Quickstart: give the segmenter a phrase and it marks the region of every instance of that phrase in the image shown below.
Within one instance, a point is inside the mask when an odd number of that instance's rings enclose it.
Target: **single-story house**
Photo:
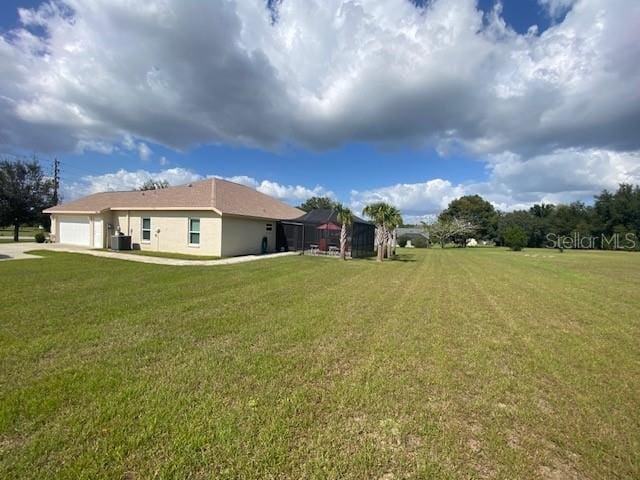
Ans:
[[[216,178],[212,178],[183,185],[154,190],[98,193],[46,209],[44,213],[51,214],[51,237],[54,242],[97,248],[109,248],[111,236],[117,234],[130,235],[135,249],[224,257],[276,251],[276,221],[297,218],[304,212],[247,186]]]
[[[429,239],[429,235],[427,231],[423,228],[419,227],[396,227],[396,233],[397,237],[403,236],[408,237],[412,239],[419,237],[421,237],[427,240]]]
[[[429,234],[424,228],[418,227],[398,227],[395,231],[396,242],[403,246],[405,245],[404,241],[410,241],[412,246],[424,246],[428,245],[429,238]]]

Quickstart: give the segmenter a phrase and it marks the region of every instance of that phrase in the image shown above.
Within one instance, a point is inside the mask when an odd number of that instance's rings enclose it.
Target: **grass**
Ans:
[[[24,226],[19,228],[19,235],[32,236],[39,232],[47,233],[45,230],[35,227]],[[0,227],[0,237],[13,237],[14,231],[13,227]]]
[[[498,249],[413,250],[403,252],[399,261],[379,264],[373,261],[325,261],[310,257],[290,257],[216,268],[159,266],[55,252],[42,252],[46,259],[3,262],[0,267],[0,478],[193,478],[434,478],[567,479],[640,478],[640,255],[631,253],[526,251],[518,254]]]
[[[0,238],[0,243],[15,243],[12,237],[11,238],[1,237]],[[20,243],[27,242],[27,243],[31,242],[35,242],[35,239],[30,239],[26,238],[26,240],[23,236],[23,238],[20,238],[19,241]]]
[[[48,237],[49,233],[44,230],[37,227],[30,227],[21,227],[19,230],[19,242],[35,242],[34,235],[39,232],[43,233]],[[14,243],[13,238],[14,232],[13,227],[0,227],[0,243]]]
[[[216,260],[221,258],[217,256],[195,255],[169,252],[162,252],[142,250],[130,250],[126,251],[118,251],[118,253],[130,254],[135,255],[155,257],[175,259],[184,260]],[[100,249],[107,251],[113,251],[110,249]]]

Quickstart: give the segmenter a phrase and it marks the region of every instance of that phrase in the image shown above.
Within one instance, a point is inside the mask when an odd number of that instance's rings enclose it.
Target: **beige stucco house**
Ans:
[[[246,186],[220,179],[213,178],[184,185],[148,191],[107,192],[92,195],[47,209],[45,213],[51,214],[51,238],[54,242],[98,248],[109,248],[111,236],[120,232],[131,236],[134,247],[143,250],[170,252],[199,255],[230,256],[261,253],[265,237],[269,253],[276,250],[276,221],[300,217],[303,212],[280,201]]]

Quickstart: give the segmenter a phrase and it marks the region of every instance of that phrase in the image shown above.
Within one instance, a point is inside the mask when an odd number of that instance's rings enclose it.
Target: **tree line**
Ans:
[[[594,197],[593,206],[578,201],[567,204],[534,204],[531,208],[505,212],[497,211],[492,204],[478,195],[465,196],[452,201],[435,221],[424,225],[433,241],[442,245],[451,244],[464,246],[470,237],[493,244],[511,246],[517,249],[525,247],[592,248],[597,249],[640,248],[640,243],[632,239],[640,239],[640,187],[621,183],[615,192],[604,190]]]

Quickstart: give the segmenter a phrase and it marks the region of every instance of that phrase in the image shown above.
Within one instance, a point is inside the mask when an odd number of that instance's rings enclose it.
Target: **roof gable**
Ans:
[[[222,179],[212,178],[183,185],[156,190],[98,193],[46,209],[44,213],[99,213],[106,210],[212,210],[223,215],[234,215],[273,219],[290,219],[300,216],[301,211],[267,195],[261,193],[252,188]]]

